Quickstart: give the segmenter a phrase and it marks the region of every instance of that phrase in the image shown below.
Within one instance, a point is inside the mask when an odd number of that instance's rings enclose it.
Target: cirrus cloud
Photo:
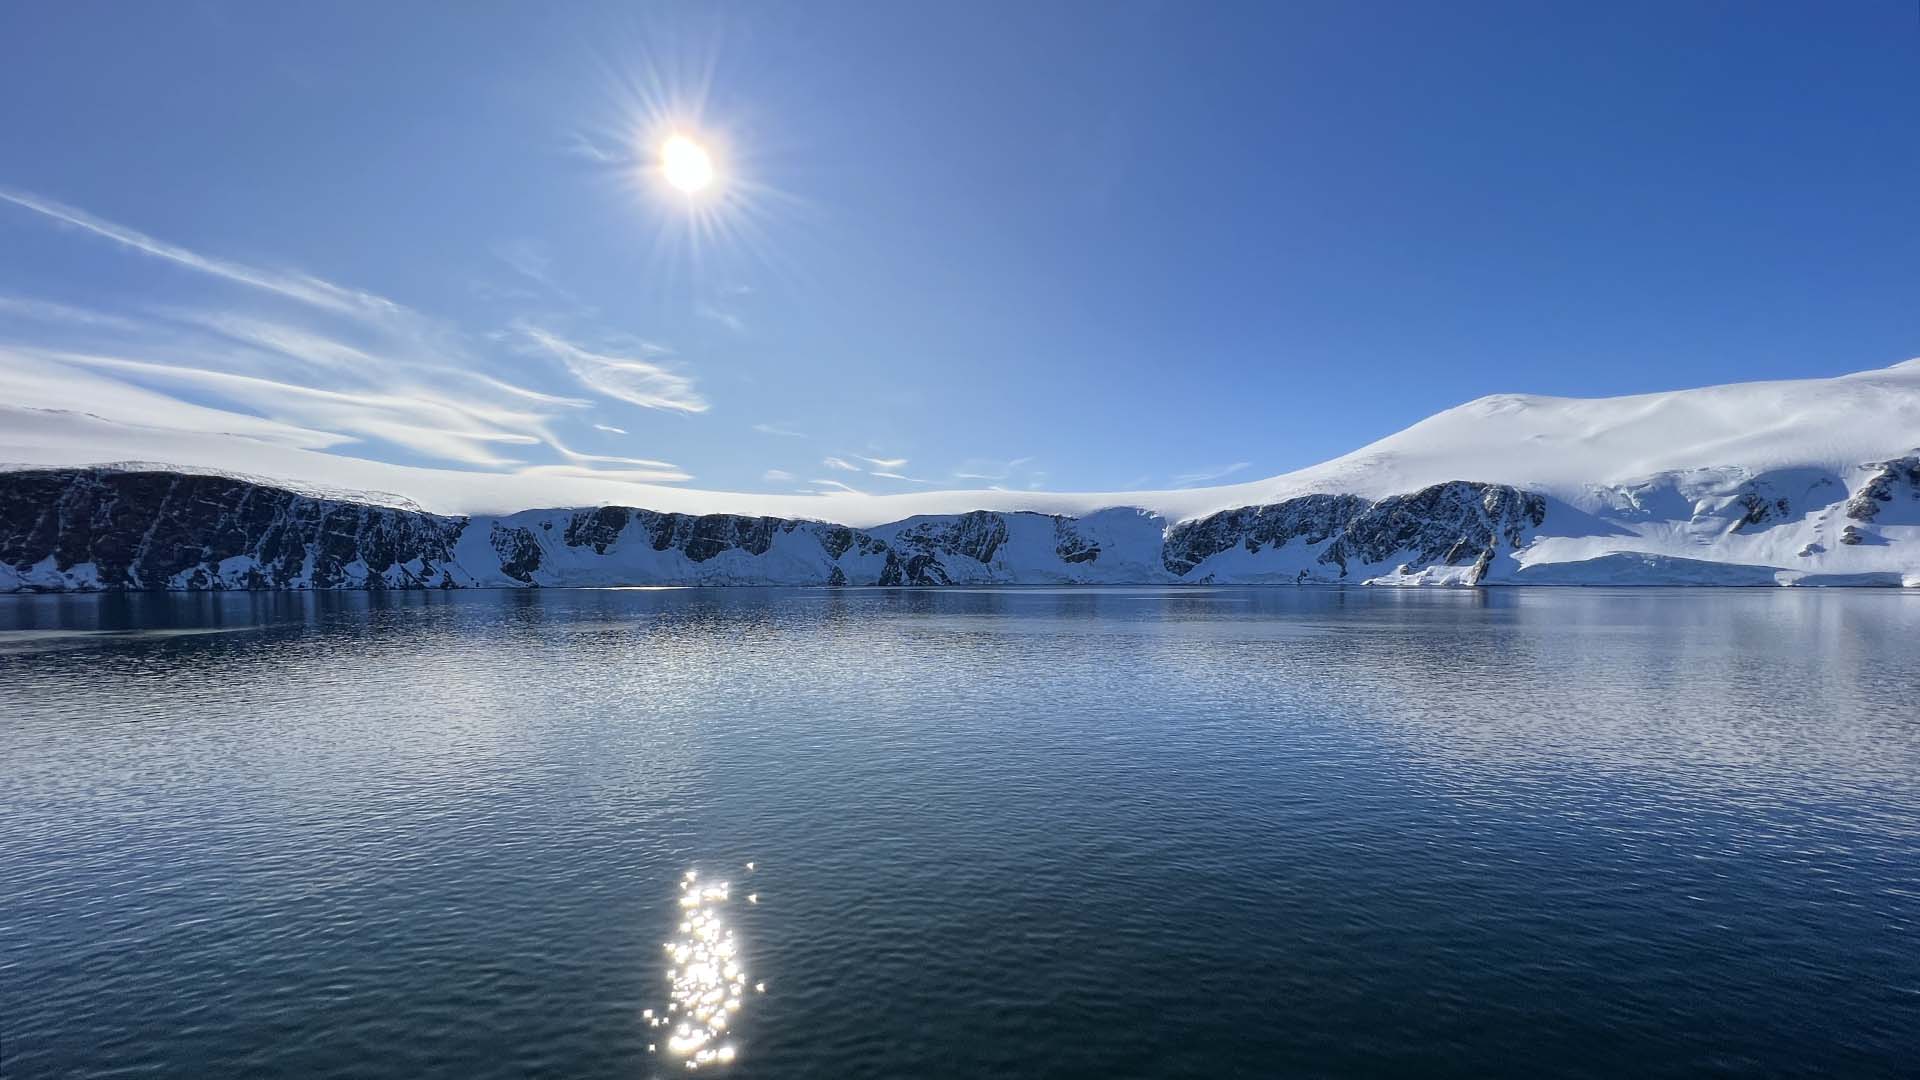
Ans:
[[[1202,467],[1172,477],[1173,484],[1177,487],[1189,487],[1220,479],[1249,468],[1251,462],[1241,461],[1228,464]]]
[[[347,448],[377,458],[391,451],[478,469],[670,483],[691,478],[670,462],[572,451],[555,433],[570,425],[624,435],[626,431],[576,414],[594,404],[586,397],[518,384],[502,347],[547,354],[586,388],[621,402],[685,413],[708,409],[690,377],[671,369],[657,347],[607,347],[605,334],[582,346],[549,327],[516,324],[510,332],[475,335],[387,298],[295,270],[270,269],[188,249],[51,199],[0,187],[0,207],[29,211],[86,241],[107,240],[117,249],[198,274],[186,301],[154,302],[153,294],[183,294],[180,280],[124,297],[112,310],[89,310],[52,297],[0,296],[0,400],[22,409],[61,412],[83,403],[91,417],[144,432],[227,432],[265,443],[339,454]]]
[[[706,412],[710,405],[697,391],[693,380],[655,362],[652,358],[667,355],[667,349],[641,342],[630,356],[597,351],[568,340],[547,329],[518,321],[514,327],[531,344],[561,362],[582,384],[602,394],[642,407],[694,413]]]

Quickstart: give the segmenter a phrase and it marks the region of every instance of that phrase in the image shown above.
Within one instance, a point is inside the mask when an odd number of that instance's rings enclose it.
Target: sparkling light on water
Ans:
[[[675,939],[663,943],[670,963],[667,973],[670,990],[666,1015],[658,1016],[651,1008],[642,1014],[651,1027],[668,1027],[665,1052],[683,1061],[688,1070],[731,1063],[739,1051],[728,1035],[744,1006],[748,978],[734,934],[722,914],[731,896],[730,882],[702,883],[696,871],[688,870],[681,881],[678,903],[681,914]]]

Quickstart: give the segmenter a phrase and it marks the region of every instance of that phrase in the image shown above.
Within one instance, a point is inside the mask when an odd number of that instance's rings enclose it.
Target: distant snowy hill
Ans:
[[[1319,491],[1378,497],[1460,477],[1513,485],[1577,501],[1594,488],[1636,487],[1657,477],[1714,470],[1759,474],[1804,467],[1839,476],[1867,461],[1905,455],[1920,445],[1920,358],[1890,367],[1833,378],[1745,383],[1617,398],[1580,399],[1508,394],[1485,397],[1448,410],[1334,461],[1235,490],[1260,489],[1271,499]]]
[[[1199,583],[1920,585],[1920,360],[1832,379],[1779,381],[1595,400],[1499,395],[1468,402],[1331,462],[1266,480],[1217,488],[1099,495],[973,491],[874,497],[755,496],[572,478],[498,476],[401,467],[257,443],[240,435],[140,429],[84,415],[0,406],[0,459],[23,463],[0,474],[0,590],[334,588],[705,584]],[[219,472],[236,462],[285,482]],[[165,460],[172,465],[90,465],[121,460]],[[586,509],[517,510],[558,501]]]

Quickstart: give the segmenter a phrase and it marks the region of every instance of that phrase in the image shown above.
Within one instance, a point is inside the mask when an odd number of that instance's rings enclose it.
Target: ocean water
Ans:
[[[1920,594],[1893,591],[1120,589],[523,591],[412,595],[0,597],[0,1077],[551,1077],[1912,1076],[1920,1067]],[[682,1022],[713,1033],[698,1071],[668,1046]],[[721,1008],[688,1021],[709,989]]]

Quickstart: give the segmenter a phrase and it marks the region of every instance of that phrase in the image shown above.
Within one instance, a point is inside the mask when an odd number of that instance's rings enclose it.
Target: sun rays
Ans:
[[[645,44],[603,46],[600,52],[600,105],[570,133],[567,150],[588,163],[629,200],[641,228],[650,232],[649,272],[660,282],[686,277],[717,278],[738,270],[769,271],[790,277],[771,238],[771,226],[805,211],[804,201],[776,187],[768,177],[777,141],[746,106],[722,101],[712,92],[721,49],[718,37],[691,44],[661,44],[673,36],[655,33],[619,35]]]

